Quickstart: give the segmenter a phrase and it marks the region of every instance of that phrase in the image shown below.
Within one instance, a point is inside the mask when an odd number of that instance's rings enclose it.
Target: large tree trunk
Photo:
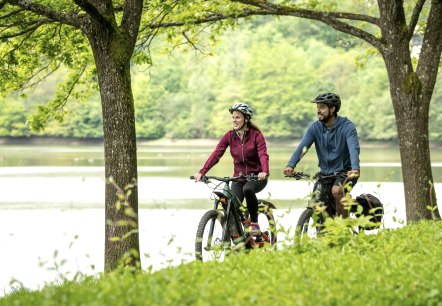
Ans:
[[[119,36],[116,32],[111,33],[109,29],[105,29],[100,34],[97,30],[91,42],[96,64],[102,104],[104,139],[105,171],[106,184],[105,195],[105,271],[113,270],[120,265],[140,267],[139,252],[138,212],[137,167],[136,139],[134,105],[131,86],[130,69],[130,57],[133,51],[124,42],[124,36]]]
[[[407,222],[412,222],[424,219],[441,219],[437,207],[436,194],[433,186],[433,180],[430,155],[428,132],[429,108],[431,95],[426,94],[434,88],[433,77],[434,81],[438,71],[422,73],[420,77],[413,69],[409,47],[409,35],[405,30],[405,18],[403,8],[395,2],[381,1],[385,7],[381,6],[381,26],[383,37],[386,41],[385,48],[380,50],[385,62],[390,83],[390,89],[396,121],[400,148],[406,207],[406,214]],[[436,207],[434,209],[428,207]]]
[[[389,71],[391,88],[391,95],[396,118],[402,168],[406,206],[406,214],[407,222],[412,222],[424,219],[440,219],[438,210],[429,209],[428,206],[437,208],[436,194],[434,189],[428,136],[428,108],[423,105],[429,105],[429,101],[423,101],[420,94],[421,88],[420,82],[412,71],[406,76],[391,67],[401,67],[397,64],[389,65]],[[410,78],[415,80],[410,82]]]

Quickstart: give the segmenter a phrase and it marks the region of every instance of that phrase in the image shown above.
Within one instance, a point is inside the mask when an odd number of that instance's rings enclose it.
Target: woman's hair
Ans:
[[[256,130],[260,131],[260,130],[257,125],[255,125],[249,118],[248,124],[247,122],[248,127]]]

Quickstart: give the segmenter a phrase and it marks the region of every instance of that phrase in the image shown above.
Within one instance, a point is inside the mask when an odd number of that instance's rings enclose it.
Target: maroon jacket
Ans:
[[[204,175],[216,164],[217,164],[225,152],[228,146],[230,146],[230,152],[234,162],[234,176],[252,174],[250,173],[257,174],[261,172],[265,172],[269,175],[269,156],[267,153],[266,143],[261,131],[251,128],[246,130],[242,141],[241,140],[234,130],[230,130],[222,137],[214,151],[208,159],[203,167],[199,172]]]

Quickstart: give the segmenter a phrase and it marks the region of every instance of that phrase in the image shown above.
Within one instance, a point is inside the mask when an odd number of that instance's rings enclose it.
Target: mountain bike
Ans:
[[[202,217],[198,225],[196,236],[195,249],[195,255],[197,260],[205,261],[212,260],[223,260],[225,256],[230,252],[247,248],[262,247],[275,244],[277,240],[275,222],[272,210],[277,208],[273,204],[265,200],[258,199],[258,221],[260,225],[261,233],[256,236],[251,235],[249,232],[251,222],[246,206],[239,202],[238,198],[233,194],[230,187],[230,183],[234,181],[244,181],[257,180],[258,175],[248,175],[246,176],[227,177],[207,176],[203,176],[200,181],[204,183],[213,190],[211,198],[214,198],[213,208],[205,213]],[[192,175],[189,179],[195,179]],[[211,180],[217,181],[214,184]]]
[[[295,235],[301,238],[306,235],[311,238],[315,238],[323,231],[326,218],[329,217],[333,218],[337,216],[336,204],[331,192],[334,183],[337,178],[344,178],[343,187],[347,195],[348,191],[346,184],[349,178],[343,173],[338,173],[330,175],[325,175],[319,172],[313,176],[300,172],[295,172],[292,177],[297,180],[304,179],[314,179],[314,186],[308,206],[301,214],[298,220],[296,228]],[[363,226],[359,226],[351,230],[355,233],[364,230],[370,230],[379,228],[383,214],[383,205],[377,198],[370,194],[363,194],[355,198],[357,199],[351,205],[349,212],[355,217],[363,215],[370,216],[371,225]]]

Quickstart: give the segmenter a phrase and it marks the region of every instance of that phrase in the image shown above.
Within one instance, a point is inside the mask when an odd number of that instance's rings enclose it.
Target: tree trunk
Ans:
[[[130,69],[130,57],[133,51],[125,41],[125,37],[105,28],[101,33],[96,31],[94,37],[90,39],[95,59],[100,90],[102,106],[104,138],[105,176],[106,180],[105,193],[105,271],[110,271],[121,265],[128,266],[140,267],[139,250],[138,215],[137,161],[134,103],[131,86]]]
[[[423,99],[421,82],[417,76],[412,70],[411,60],[407,63],[408,47],[400,52],[391,52],[388,57],[384,57],[390,81],[390,90],[396,119],[400,150],[406,207],[406,214],[407,222],[414,222],[423,219],[441,219],[437,209],[436,193],[433,184],[428,134],[429,110],[430,101]],[[435,210],[429,209],[428,206],[436,208]]]
[[[407,30],[406,19],[402,3],[397,1],[379,0],[382,37],[386,43],[379,50],[384,59],[390,83],[390,89],[396,121],[399,141],[404,187],[407,223],[414,222],[423,219],[440,219],[432,174],[428,132],[430,102],[437,74],[437,69],[422,69],[423,66],[428,66],[430,61],[434,62],[440,58],[440,46],[429,48],[424,44],[419,60],[418,73],[414,72],[409,46],[411,35]],[[442,7],[433,1],[424,37],[426,41],[440,42],[440,14]]]

